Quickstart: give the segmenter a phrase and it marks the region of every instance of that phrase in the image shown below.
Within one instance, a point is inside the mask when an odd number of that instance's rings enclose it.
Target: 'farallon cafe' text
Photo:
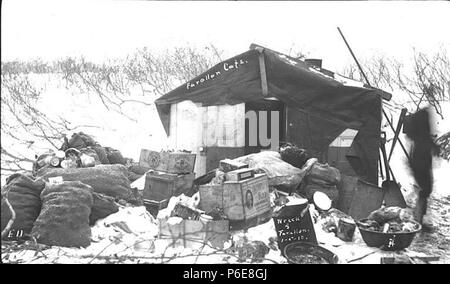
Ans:
[[[246,60],[240,59],[236,59],[232,62],[224,62],[222,66],[222,70],[219,70],[205,75],[199,79],[195,81],[188,82],[186,85],[186,89],[188,90],[192,88],[202,84],[205,82],[215,78],[221,75],[223,70],[225,72],[232,70],[237,69],[242,65],[243,65],[249,62]]]

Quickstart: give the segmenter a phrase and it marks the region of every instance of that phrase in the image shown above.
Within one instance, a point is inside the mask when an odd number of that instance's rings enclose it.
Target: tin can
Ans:
[[[70,159],[66,159],[61,162],[61,167],[65,169],[70,168],[75,168],[77,167],[76,162]]]
[[[81,154],[80,158],[82,166],[83,167],[94,167],[95,165],[95,158],[94,158],[90,156],[85,154]]]
[[[52,157],[50,161],[50,165],[54,167],[58,167],[60,164],[60,159],[58,157],[54,156],[55,157]]]
[[[349,242],[353,240],[354,233],[356,228],[356,224],[353,219],[347,218],[341,218],[338,223],[337,233],[337,237],[344,241],[345,241]]]
[[[44,158],[39,159],[37,162],[37,163],[39,167],[50,166],[55,167],[59,166],[60,162],[60,159],[52,155],[49,155]]]

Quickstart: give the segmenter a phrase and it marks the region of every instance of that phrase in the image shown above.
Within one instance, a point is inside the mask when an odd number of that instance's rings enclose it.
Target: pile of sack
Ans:
[[[130,159],[124,158],[119,150],[109,147],[104,147],[102,146],[90,136],[82,132],[74,133],[70,139],[64,138],[64,141],[59,151],[49,151],[38,156],[33,168],[34,173],[43,168],[68,168],[91,167],[102,164],[117,164],[126,165]]]
[[[71,169],[51,168],[44,169],[37,178],[22,174],[15,174],[9,177],[6,184],[2,189],[1,226],[3,231],[12,217],[12,213],[6,201],[10,204],[15,214],[15,219],[9,232],[3,239],[26,239],[33,237],[40,243],[50,245],[73,247],[84,247],[89,245],[91,235],[90,226],[95,224],[97,220],[102,219],[118,211],[120,205],[115,201],[124,200],[131,203],[136,198],[130,187],[130,183],[126,175],[127,169],[121,165],[102,165],[92,168],[75,168]],[[52,184],[52,177],[62,177],[62,181]]]

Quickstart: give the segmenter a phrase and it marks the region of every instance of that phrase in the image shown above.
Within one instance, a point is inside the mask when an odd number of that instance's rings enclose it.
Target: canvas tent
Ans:
[[[296,59],[257,45],[251,44],[250,50],[220,63],[186,83],[159,98],[155,102],[162,123],[170,138],[180,128],[173,114],[176,110],[175,105],[189,101],[205,111],[200,111],[192,131],[205,129],[205,124],[214,123],[214,119],[208,118],[207,110],[213,107],[240,106],[227,114],[222,113],[215,118],[224,120],[225,115],[230,121],[239,116],[233,123],[239,125],[235,135],[239,141],[229,147],[223,147],[221,156],[216,154],[215,160],[229,156],[235,156],[247,153],[246,151],[231,151],[224,148],[240,148],[245,149],[246,145],[242,145],[242,141],[247,142],[239,132],[245,132],[245,112],[253,105],[268,103],[267,109],[281,110],[280,135],[282,140],[294,143],[309,150],[325,159],[330,146],[340,134],[347,130],[355,130],[356,135],[345,153],[348,164],[356,175],[372,183],[378,184],[378,155],[381,119],[382,96],[387,95],[380,90],[370,88],[359,82],[354,81],[320,68],[316,68],[301,60]],[[208,147],[204,134],[191,147],[204,146]],[[211,170],[212,164],[201,171]],[[199,154],[197,149],[189,149]],[[219,149],[221,145],[213,145]],[[215,111],[220,114],[220,108]],[[182,123],[187,120],[183,118]]]

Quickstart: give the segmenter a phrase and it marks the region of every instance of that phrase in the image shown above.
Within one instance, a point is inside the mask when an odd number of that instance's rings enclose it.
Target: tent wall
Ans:
[[[245,134],[244,130],[245,124],[245,103],[234,105],[209,106],[202,108],[203,116],[203,137],[202,144],[207,147],[245,147]]]
[[[205,158],[198,154],[198,149],[202,142],[202,108],[200,103],[195,104],[190,101],[184,101],[171,105],[170,116],[170,133],[169,140],[171,148],[177,150],[187,150],[197,154],[194,172],[204,172],[204,163]]]
[[[358,130],[347,129],[342,133],[330,144],[327,155],[327,160],[330,165],[339,169],[342,174],[349,176],[353,176],[357,177],[356,173],[351,166],[346,156],[349,152],[352,144],[357,134]]]
[[[197,177],[203,175],[209,170],[217,168],[218,161],[226,157],[231,158],[242,156],[244,152],[245,138],[245,104],[213,106],[208,106],[202,107],[201,103],[194,103],[190,101],[183,101],[171,105],[170,116],[170,133],[169,140],[172,149],[181,150],[188,150],[196,154],[196,163],[194,171]],[[199,150],[201,146],[206,150],[202,154]]]

